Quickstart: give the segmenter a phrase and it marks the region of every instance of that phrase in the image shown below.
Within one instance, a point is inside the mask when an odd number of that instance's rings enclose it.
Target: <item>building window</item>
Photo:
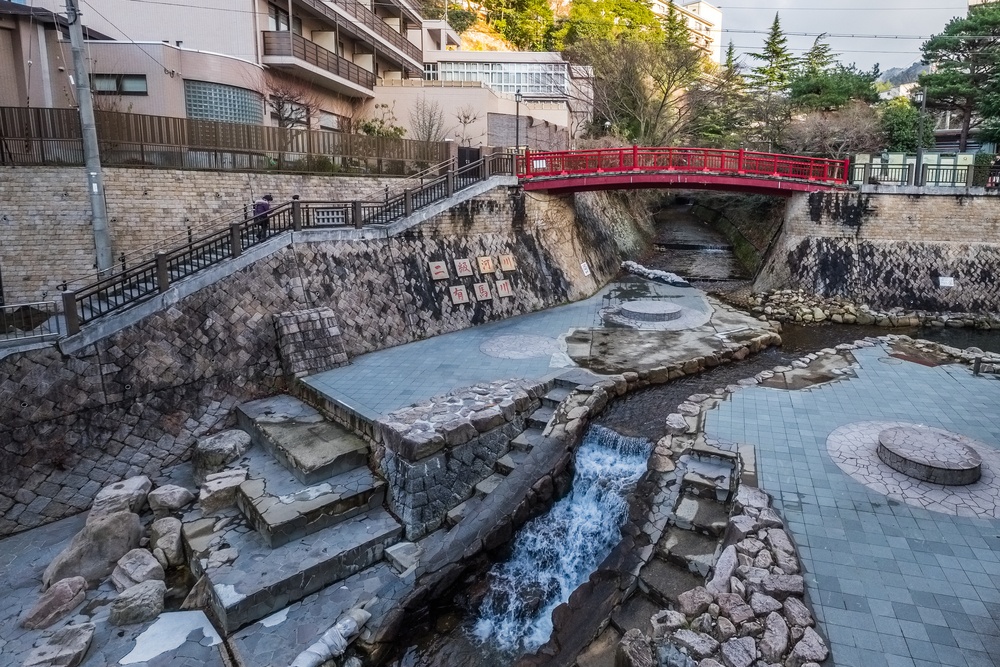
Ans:
[[[331,112],[319,111],[319,127],[323,130],[341,132],[350,132],[350,119],[344,116]]]
[[[568,63],[492,63],[470,62],[440,62],[438,66],[438,79],[446,81],[479,81],[498,92],[513,94],[519,89],[524,96],[543,97],[558,97],[568,95],[569,85]]]
[[[91,74],[91,87],[94,94],[121,95],[148,95],[146,75],[114,74]]]
[[[424,80],[438,80],[439,78],[438,63],[425,63],[424,68]]]
[[[269,4],[269,31],[289,31],[289,13],[273,4]],[[302,24],[301,19],[297,17],[293,17],[292,22],[292,30],[294,34],[302,36]]]
[[[263,124],[263,102],[259,94],[250,90],[228,85],[192,80],[184,80],[186,114],[188,118],[250,124]]]

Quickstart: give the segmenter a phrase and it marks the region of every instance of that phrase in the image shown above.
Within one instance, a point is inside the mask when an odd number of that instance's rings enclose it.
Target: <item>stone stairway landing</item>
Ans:
[[[330,477],[367,465],[368,448],[365,442],[345,429],[326,420],[316,409],[289,395],[279,395],[239,405],[237,409],[239,427],[250,433],[253,443],[259,445],[287,468],[302,484],[313,485]]]

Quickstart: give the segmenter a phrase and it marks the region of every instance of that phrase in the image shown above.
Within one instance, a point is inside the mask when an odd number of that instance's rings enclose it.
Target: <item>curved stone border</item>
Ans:
[[[946,485],[967,485],[978,481],[981,475],[981,457],[970,447],[963,442],[964,437],[938,429],[916,426],[904,426],[883,430],[878,435],[877,456],[886,464],[898,471],[924,481]]]
[[[880,460],[877,454],[878,434],[886,429],[912,425],[904,422],[867,421],[849,424],[834,430],[827,438],[827,450],[834,462],[848,475],[873,491],[897,501],[932,511],[961,516],[986,516],[1000,518],[1000,488],[996,477],[1000,469],[1000,451],[971,439],[963,438],[962,443],[969,446],[982,458],[982,476],[978,482],[964,486],[953,487],[921,481],[893,469]]]

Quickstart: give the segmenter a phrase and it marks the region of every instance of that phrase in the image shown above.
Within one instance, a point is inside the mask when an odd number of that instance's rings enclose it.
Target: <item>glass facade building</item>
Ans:
[[[445,62],[425,64],[425,79],[447,81],[479,81],[499,93],[513,94],[519,89],[525,98],[551,97],[563,97],[569,93],[569,72],[567,63],[504,63],[472,62]]]

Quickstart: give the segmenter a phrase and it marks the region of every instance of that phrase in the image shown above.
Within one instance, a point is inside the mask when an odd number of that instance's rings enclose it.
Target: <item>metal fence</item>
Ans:
[[[68,335],[77,333],[81,325],[136,304],[166,291],[172,283],[227,260],[237,258],[249,249],[285,232],[321,228],[383,226],[399,221],[416,212],[497,174],[513,174],[513,155],[495,154],[430,179],[419,186],[382,201],[305,201],[294,198],[271,209],[266,215],[248,217],[173,247],[164,247],[150,259],[108,274],[77,289],[63,292],[62,305]]]
[[[0,346],[8,345],[60,336],[62,332],[61,321],[56,302],[49,301],[20,304],[13,304],[0,307]]]
[[[106,111],[96,111],[95,117],[103,165],[217,170],[296,171],[323,173],[353,173],[408,174],[448,159],[450,148],[447,142],[431,142],[304,129],[284,128]],[[42,109],[0,106],[0,165],[83,165],[83,155],[79,115],[75,109]]]
[[[882,165],[878,163],[852,164],[850,184],[855,184],[912,186],[921,184],[925,187],[964,187],[978,185],[994,186],[993,171],[990,167],[977,168],[972,165],[922,165],[922,175],[918,180],[915,165],[909,164]]]

